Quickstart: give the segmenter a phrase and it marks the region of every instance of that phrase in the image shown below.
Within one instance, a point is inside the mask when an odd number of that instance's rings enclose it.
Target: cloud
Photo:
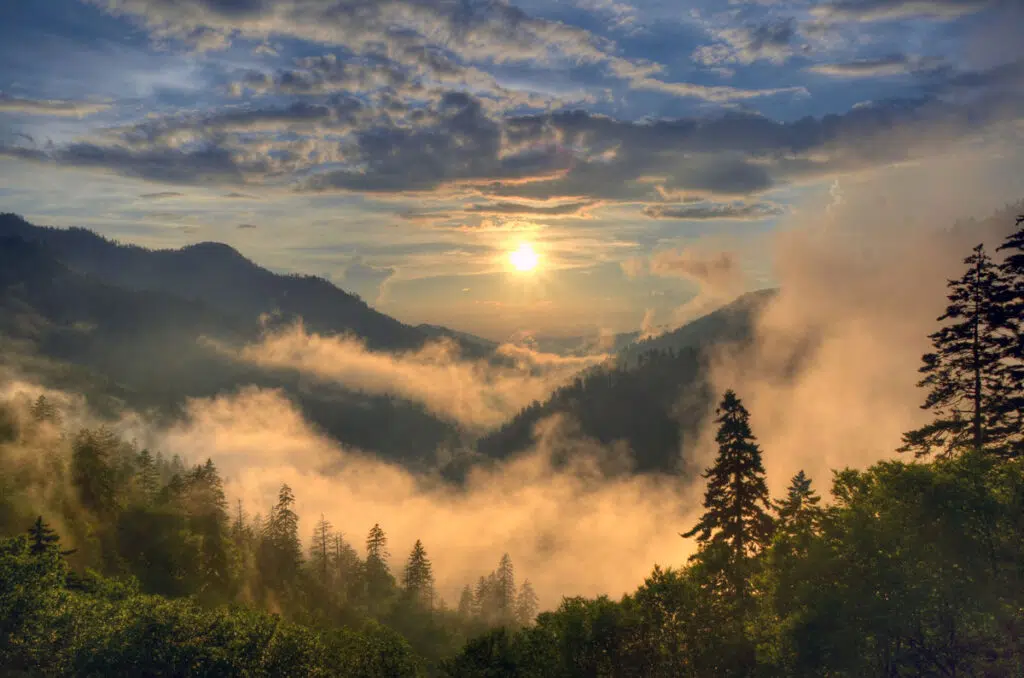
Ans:
[[[396,354],[372,352],[356,339],[306,333],[301,325],[283,331],[267,335],[262,342],[248,346],[236,353],[239,359],[266,367],[290,369],[358,391],[394,395],[424,404],[432,413],[478,432],[498,425],[535,400],[542,400],[555,388],[564,383],[581,369],[601,362],[606,356],[563,357],[533,352],[523,348],[508,345],[498,348],[498,355],[506,359],[504,364],[462,359],[455,344],[447,341],[432,343],[417,351]]]
[[[782,64],[794,54],[793,40],[796,35],[796,20],[791,17],[772,20],[756,25],[721,29],[712,33],[719,42],[697,48],[693,54],[694,61],[710,66],[719,66],[738,63],[748,65],[760,60],[766,60],[773,63]]]
[[[650,205],[643,209],[643,213],[649,217],[659,219],[707,220],[758,220],[778,216],[786,212],[782,206],[771,203],[739,203],[712,203],[669,205],[660,204]]]
[[[433,563],[439,591],[453,605],[462,587],[493,568],[504,552],[511,554],[518,581],[529,577],[546,609],[557,605],[563,595],[622,594],[637,587],[654,564],[682,565],[693,546],[678,537],[678,530],[694,521],[700,489],[681,478],[605,476],[600,469],[622,463],[626,452],[578,436],[569,420],[548,420],[538,427],[539,440],[532,452],[514,460],[472,472],[464,487],[453,487],[429,477],[423,477],[341,447],[314,431],[278,392],[247,389],[235,394],[189,402],[183,422],[153,436],[150,448],[198,462],[210,455],[226,479],[225,489],[231,499],[240,499],[248,515],[264,514],[274,502],[281,483],[288,483],[295,493],[303,534],[324,514],[358,550],[371,525],[379,522],[388,535],[393,569],[397,571],[416,539],[422,540]],[[556,470],[550,460],[557,454],[574,460],[570,467]],[[582,557],[592,565],[579,568]]]
[[[1001,178],[1014,164],[991,165],[993,147],[985,146],[960,152],[925,165],[892,169],[882,174],[843,182],[841,202],[826,192],[804,202],[774,239],[772,253],[779,290],[757,322],[753,352],[723,351],[714,362],[712,381],[718,391],[733,386],[750,410],[752,428],[762,443],[774,493],[782,492],[787,478],[804,467],[822,490],[829,485],[832,469],[861,466],[896,455],[902,433],[926,422],[930,415],[920,408],[926,394],[916,386],[919,366],[946,303],[946,281],[962,275],[962,260],[979,241],[994,247],[1013,227],[1014,207],[993,221],[957,221],[962,217],[987,214],[1010,196],[1020,196],[1019,187]]]
[[[824,75],[850,78],[896,76],[928,70],[934,70],[941,66],[942,62],[936,59],[913,59],[904,54],[895,54],[877,58],[860,60],[842,63],[820,64],[809,67],[810,71]]]
[[[736,289],[742,287],[744,281],[735,254],[728,252],[719,252],[708,255],[692,250],[664,251],[657,253],[651,257],[649,268],[651,274],[659,276],[677,276],[686,278],[707,287]]]
[[[256,225],[245,223],[241,223],[243,224],[238,224],[236,228],[244,230],[250,230],[255,229],[258,227]]]
[[[160,200],[180,197],[184,197],[184,194],[179,192],[166,191],[162,192],[157,192],[140,194],[138,198],[145,200]]]
[[[101,112],[110,108],[110,104],[59,100],[52,100],[21,98],[0,93],[0,113],[16,113],[30,115],[76,117],[83,117]]]
[[[576,217],[586,216],[589,209],[599,205],[594,201],[574,202],[550,204],[531,204],[504,202],[491,203],[472,205],[464,209],[464,212],[497,215],[517,215],[526,216],[535,215],[551,217],[567,216]]]
[[[953,19],[980,11],[996,4],[994,0],[840,0],[836,2],[820,5],[812,9],[812,13],[825,19],[840,20],[875,21],[900,19],[914,17],[925,17],[937,19]]]
[[[344,272],[339,281],[340,286],[347,291],[351,291],[372,302],[378,299],[382,285],[395,274],[396,269],[389,267],[375,267],[368,264],[360,257],[355,257],[346,264]]]

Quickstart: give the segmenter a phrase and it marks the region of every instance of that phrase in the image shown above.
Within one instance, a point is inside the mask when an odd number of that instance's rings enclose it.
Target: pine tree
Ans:
[[[431,608],[434,595],[434,582],[431,565],[421,541],[417,540],[411,553],[403,573],[402,582],[406,595],[427,608]]]
[[[530,625],[533,621],[537,614],[538,606],[538,599],[530,581],[527,578],[523,583],[516,598],[515,611],[515,616],[519,625],[526,626]]]
[[[36,400],[31,407],[30,414],[36,422],[42,422],[59,423],[60,417],[57,407],[47,399],[45,395],[40,395]]]
[[[812,488],[811,478],[807,477],[804,471],[800,470],[792,479],[785,498],[780,501],[773,503],[778,514],[777,528],[791,533],[800,532],[808,532],[816,527],[821,516],[821,510],[819,506],[820,498]]]
[[[331,525],[322,514],[314,529],[311,541],[310,556],[310,564],[322,586],[329,586],[331,578],[331,548],[333,540]]]
[[[1024,214],[1016,219],[1017,230],[1006,238],[997,251],[1006,252],[1004,260],[1000,265],[1000,283],[996,296],[998,307],[997,323],[1001,331],[1000,342],[1002,381],[1006,389],[1004,397],[999,404],[1000,436],[1006,446],[1005,453],[1012,457],[1024,457]]]
[[[727,390],[718,409],[716,422],[719,427],[716,437],[719,449],[715,464],[702,475],[709,481],[703,504],[706,510],[695,527],[681,536],[688,538],[695,536],[703,548],[721,545],[727,548],[733,562],[738,562],[761,549],[770,539],[773,529],[773,521],[768,512],[771,508],[760,449],[749,425],[749,414],[733,390]]]
[[[475,616],[475,612],[474,609],[475,605],[473,593],[470,586],[466,585],[463,589],[460,596],[458,607],[458,613],[461,618],[465,619],[469,619]]]
[[[502,623],[510,623],[514,617],[514,608],[516,600],[516,590],[513,565],[509,553],[504,553],[495,574],[497,588],[495,592],[496,611]]]
[[[272,507],[264,527],[260,548],[259,569],[271,586],[282,587],[294,580],[302,564],[302,554],[301,545],[298,535],[298,518],[294,511],[294,496],[289,486],[285,484],[281,486],[277,504]]]
[[[388,596],[394,585],[394,579],[391,574],[387,562],[390,555],[387,549],[387,538],[379,524],[375,524],[368,534],[366,541],[365,573],[367,589],[371,604],[376,608]]]
[[[978,245],[964,262],[969,267],[961,279],[949,281],[949,305],[938,321],[945,324],[930,336],[934,351],[924,355],[920,372],[925,375],[918,385],[929,390],[922,408],[932,411],[936,417],[931,423],[905,434],[901,452],[913,451],[917,457],[937,451],[944,457],[969,449],[983,450],[996,442],[1003,409],[1001,402],[1005,392],[1001,364],[997,295],[999,288],[999,272],[985,251],[983,245]]]
[[[159,488],[159,480],[155,460],[147,448],[138,453],[136,460],[136,485],[143,505],[149,505],[155,497]]]
[[[41,555],[52,549],[59,549],[60,538],[55,531],[50,528],[48,524],[44,522],[42,516],[39,516],[28,531],[30,542],[30,553],[35,556]],[[69,555],[75,551],[61,551],[62,555]]]

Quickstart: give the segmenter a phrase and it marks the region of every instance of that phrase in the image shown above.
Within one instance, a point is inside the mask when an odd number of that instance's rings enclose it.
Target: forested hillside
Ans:
[[[456,605],[437,596],[429,545],[417,541],[394,572],[385,528],[366,515],[367,537],[337,534],[326,515],[315,525],[299,525],[292,489],[284,484],[266,514],[249,516],[225,493],[215,459],[191,465],[121,439],[105,428],[80,427],[50,400],[9,398],[0,411],[0,587],[0,665],[11,675],[670,676],[1011,676],[1024,674],[1024,301],[1024,216],[993,257],[981,244],[965,259],[963,276],[949,283],[949,300],[920,367],[923,405],[932,418],[903,436],[902,459],[834,472],[828,503],[802,471],[794,476],[784,496],[770,496],[766,481],[773,450],[762,450],[742,399],[742,383],[719,398],[715,421],[718,455],[704,473],[703,512],[693,525],[664,525],[698,545],[689,563],[658,565],[637,590],[619,600],[566,598],[557,609],[538,614],[533,590],[507,556],[464,589]]]
[[[775,293],[771,289],[748,294],[711,313],[663,335],[628,345],[606,364],[584,372],[571,383],[555,391],[547,401],[533,403],[504,425],[479,441],[477,449],[490,458],[505,458],[527,450],[534,442],[535,427],[540,421],[557,413],[569,414],[584,434],[607,445],[621,440],[627,443],[632,453],[634,472],[687,473],[689,460],[681,451],[692,449],[713,406],[714,396],[707,381],[709,360],[715,353],[726,350],[742,351],[751,339],[758,314]]]
[[[232,355],[216,349],[210,341],[236,348],[261,337],[260,313],[273,311],[294,285],[324,286],[326,308],[341,300],[371,317],[384,317],[325,282],[272,275],[233,252],[208,258],[185,250],[160,252],[116,245],[88,231],[37,228],[11,215],[0,215],[0,232],[18,233],[0,238],[0,341],[5,346],[0,363],[55,387],[71,387],[88,396],[98,409],[111,411],[116,403],[170,419],[178,415],[187,398],[204,397],[250,385],[284,389],[310,419],[339,441],[414,466],[432,465],[431,451],[460,437],[457,425],[426,411],[420,404],[386,394],[359,392],[337,384],[305,380],[295,370],[271,370],[233,359]],[[396,345],[422,345],[427,335],[389,319],[372,323],[364,339]],[[328,314],[319,322],[339,331],[363,331],[366,325],[345,325],[345,319]],[[218,297],[223,288],[247,290],[248,302]],[[132,280],[131,270],[147,271],[151,278]],[[410,438],[423,441],[413,453],[407,442]],[[389,336],[391,326],[406,329]],[[251,275],[272,285],[247,280]],[[308,307],[299,305],[292,310],[297,313]]]

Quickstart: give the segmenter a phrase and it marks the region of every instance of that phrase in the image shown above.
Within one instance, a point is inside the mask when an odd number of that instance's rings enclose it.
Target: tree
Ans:
[[[458,614],[464,619],[468,619],[474,617],[474,598],[472,590],[470,586],[466,584],[461,593],[458,605]]]
[[[282,484],[277,504],[273,506],[264,528],[260,548],[259,569],[271,586],[280,588],[295,580],[302,563],[302,552],[298,532],[298,518],[293,509],[295,498],[288,484]]]
[[[387,559],[390,555],[387,549],[387,538],[379,524],[374,524],[367,536],[366,547],[365,572],[367,591],[371,604],[376,611],[391,592],[394,586],[394,581],[387,563]]]
[[[1000,339],[1001,367],[1007,392],[999,404],[1001,431],[1009,456],[1016,457],[1024,456],[1024,214],[1016,219],[1017,230],[1006,238],[997,250],[1006,254],[1000,266],[1000,283],[996,296],[999,316],[997,320],[1001,333]]]
[[[523,583],[516,598],[515,609],[515,616],[519,625],[526,626],[530,625],[533,621],[537,614],[538,606],[538,601],[537,596],[530,581],[527,578]]]
[[[719,449],[714,465],[702,475],[708,482],[703,504],[705,511],[696,526],[681,536],[687,538],[696,536],[702,548],[721,545],[727,548],[733,563],[739,562],[762,548],[770,539],[774,523],[768,512],[771,508],[760,449],[749,425],[749,414],[733,390],[727,390],[717,411],[716,423],[719,427],[716,437]]]
[[[513,621],[516,598],[516,591],[513,565],[509,553],[504,553],[500,561],[496,573],[496,582],[495,601],[497,605],[497,612],[502,623],[507,624]]]
[[[416,601],[428,609],[432,607],[434,594],[434,582],[431,564],[427,556],[421,540],[417,540],[414,546],[404,570],[402,580],[403,587],[407,596]]]
[[[813,529],[821,517],[821,510],[819,506],[820,498],[811,486],[811,479],[807,477],[804,471],[800,470],[792,479],[785,498],[780,501],[773,503],[778,515],[777,527],[788,532],[804,532]]]
[[[37,519],[28,530],[29,540],[30,540],[29,551],[33,556],[40,556],[51,550],[59,551],[64,556],[73,554],[76,550],[60,550],[59,546],[60,538],[58,534],[43,520],[42,516],[38,516]]]
[[[938,451],[941,456],[950,456],[968,449],[981,450],[996,442],[1000,419],[1004,408],[1000,402],[1004,392],[999,333],[1000,316],[997,295],[1000,288],[999,272],[980,243],[964,261],[969,268],[960,279],[949,281],[948,307],[938,321],[945,324],[930,336],[934,351],[924,355],[920,373],[925,375],[918,385],[929,390],[922,408],[932,411],[936,418],[921,428],[904,434],[901,452],[913,451],[919,457]]]
[[[314,529],[311,542],[310,557],[312,567],[322,586],[328,586],[330,582],[330,572],[331,548],[333,540],[333,536],[331,532],[331,525],[322,514]]]

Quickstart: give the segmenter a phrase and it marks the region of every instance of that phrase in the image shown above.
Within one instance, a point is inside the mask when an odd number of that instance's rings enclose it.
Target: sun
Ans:
[[[539,262],[539,256],[531,245],[525,243],[520,245],[517,249],[510,252],[508,256],[511,263],[515,270],[522,272],[529,272],[535,270]]]

